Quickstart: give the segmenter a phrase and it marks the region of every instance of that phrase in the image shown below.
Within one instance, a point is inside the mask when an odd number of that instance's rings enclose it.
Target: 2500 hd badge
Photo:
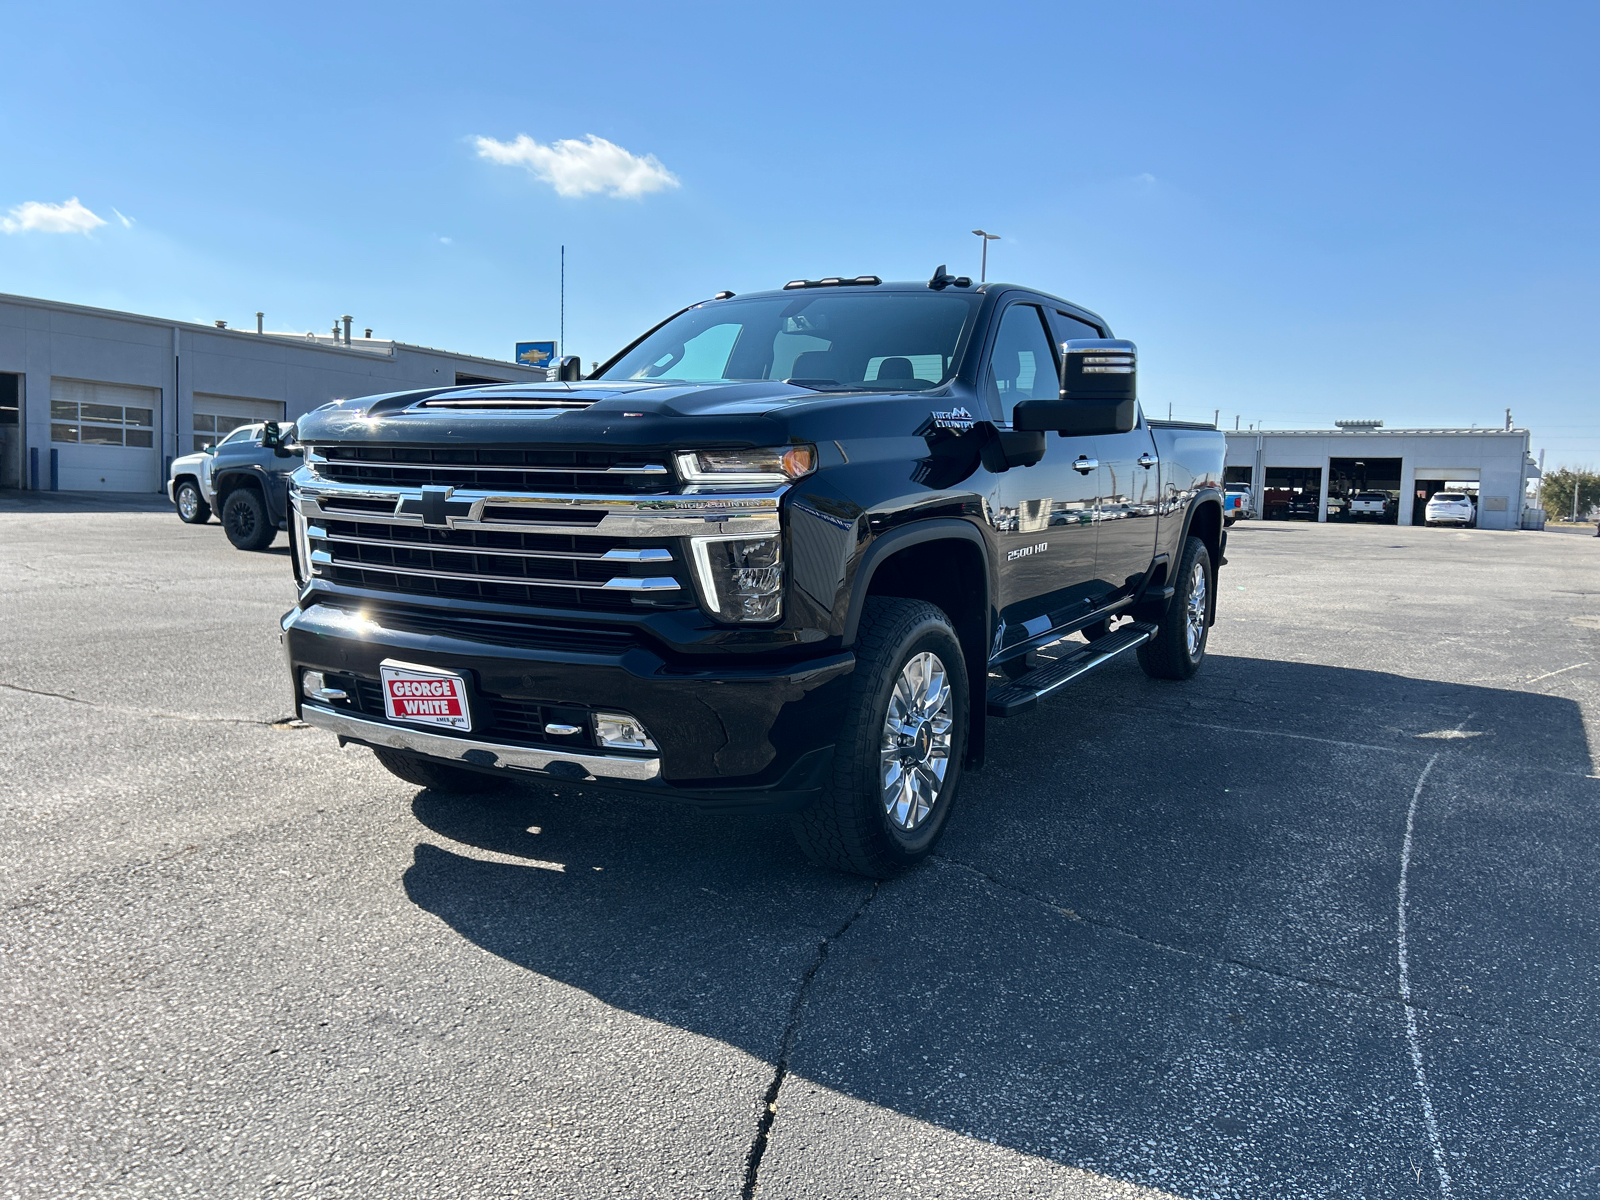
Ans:
[[[794,281],[777,290],[700,301],[655,327],[583,377],[576,359],[561,359],[548,383],[448,387],[345,400],[307,415],[297,427],[306,458],[293,477],[290,527],[299,600],[281,623],[300,717],[374,752],[403,781],[449,793],[496,786],[498,780],[589,781],[713,809],[785,811],[805,852],[836,869],[884,878],[926,857],[947,824],[964,773],[982,767],[988,721],[1020,716],[1086,673],[1132,651],[1150,676],[1183,681],[1202,667],[1226,548],[1221,483],[1225,439],[1213,427],[1147,420],[1136,401],[1137,353],[1098,314],[1036,289],[953,277],[942,268],[927,282],[886,283],[873,276]],[[449,522],[429,520],[423,490],[451,488]],[[1037,513],[1073,512],[1038,543]],[[1038,649],[1056,642],[1058,654],[1031,670]]]

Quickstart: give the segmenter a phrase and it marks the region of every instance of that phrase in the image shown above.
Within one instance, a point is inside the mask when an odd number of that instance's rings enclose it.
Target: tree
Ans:
[[[1578,516],[1585,519],[1595,507],[1600,506],[1600,472],[1579,468],[1561,467],[1544,475],[1540,500],[1549,520],[1570,520],[1574,510],[1574,494],[1576,489]]]

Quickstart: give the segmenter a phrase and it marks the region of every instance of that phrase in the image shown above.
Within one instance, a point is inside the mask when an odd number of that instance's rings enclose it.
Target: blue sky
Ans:
[[[556,333],[558,246],[567,245],[567,347],[587,360],[604,357],[662,315],[723,288],[745,291],[832,273],[924,279],[939,262],[976,274],[979,226],[996,232],[989,275],[1051,289],[1098,311],[1141,346],[1143,400],[1153,413],[1319,428],[1340,417],[1380,416],[1390,425],[1500,425],[1508,405],[1552,462],[1600,463],[1596,134],[1600,10],[1591,5],[1409,5],[735,4],[130,6],[92,3],[8,8],[6,68],[0,74],[0,232],[0,290],[207,322],[325,331],[344,312],[380,336],[508,358],[514,341]],[[632,155],[632,183],[590,159],[591,134]],[[82,234],[40,227],[75,223],[55,208],[74,198],[103,223]],[[560,194],[608,179],[634,194]],[[539,150],[570,138],[584,143],[577,157]]]

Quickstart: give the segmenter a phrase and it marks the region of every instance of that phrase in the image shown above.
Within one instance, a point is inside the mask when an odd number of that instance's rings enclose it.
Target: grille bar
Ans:
[[[329,532],[321,526],[307,526],[308,539],[339,543],[381,547],[387,549],[436,550],[448,553],[491,555],[497,557],[504,557],[567,561],[622,562],[671,562],[673,557],[671,551],[657,548],[633,549],[611,549],[603,551],[535,551],[470,544],[457,546],[445,543],[410,542]]]
[[[522,575],[500,575],[488,573],[444,571],[399,564],[374,563],[369,561],[336,559],[331,552],[313,549],[310,556],[313,567],[325,566],[400,576],[415,576],[468,582],[603,591],[680,591],[680,583],[673,577],[615,577],[602,583]]]
[[[476,472],[514,472],[524,474],[573,474],[627,476],[638,475],[654,475],[665,476],[671,473],[668,468],[659,464],[647,464],[635,466],[608,466],[604,467],[531,464],[515,465],[444,461],[420,463],[416,462],[379,460],[374,461],[331,458],[324,461],[328,467],[351,466],[369,467],[376,466],[391,470],[406,470],[426,472],[451,469]]]

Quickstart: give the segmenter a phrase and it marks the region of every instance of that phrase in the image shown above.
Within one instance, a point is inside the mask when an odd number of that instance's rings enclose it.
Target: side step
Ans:
[[[1041,699],[1052,694],[1082,676],[1149,641],[1158,631],[1158,626],[1150,623],[1131,623],[1094,642],[1084,645],[1020,678],[990,689],[987,696],[987,715],[999,718],[1016,716],[1032,710]]]

